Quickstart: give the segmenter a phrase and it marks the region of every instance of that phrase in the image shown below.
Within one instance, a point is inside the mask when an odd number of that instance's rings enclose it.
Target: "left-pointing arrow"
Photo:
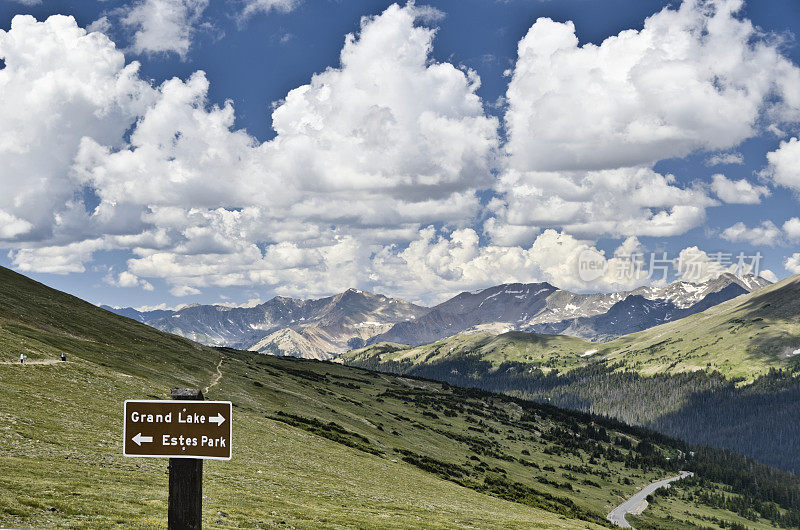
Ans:
[[[140,433],[139,433],[131,439],[139,446],[143,443],[149,443],[153,441],[153,437],[151,436],[144,436]]]

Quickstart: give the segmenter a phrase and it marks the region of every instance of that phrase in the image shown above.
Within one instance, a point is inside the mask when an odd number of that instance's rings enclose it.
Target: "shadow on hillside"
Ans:
[[[685,405],[677,411],[666,414],[646,424],[646,426],[693,443],[731,449],[777,467],[800,473],[800,391],[800,379],[786,372],[772,372],[748,386],[740,387],[729,386],[692,394]]]

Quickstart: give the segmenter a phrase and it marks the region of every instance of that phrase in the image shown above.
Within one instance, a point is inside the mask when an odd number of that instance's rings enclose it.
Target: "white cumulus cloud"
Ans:
[[[720,200],[726,203],[733,204],[759,204],[762,197],[770,196],[770,189],[764,186],[757,186],[744,179],[734,181],[730,180],[721,174],[714,174],[712,178],[711,188]]]
[[[787,258],[784,264],[786,270],[793,274],[800,274],[800,253],[795,253]]]
[[[193,35],[205,9],[209,5],[209,0],[139,0],[127,9],[121,20],[122,24],[133,31],[131,47],[135,53],[162,53],[173,52],[183,57],[188,53]]]
[[[229,101],[222,107],[208,107],[206,99],[209,84],[203,72],[198,72],[185,81],[176,78],[166,81],[157,91],[158,99],[142,113],[126,147],[120,150],[85,137],[75,158],[73,173],[80,182],[93,187],[102,201],[100,210],[123,204],[142,206],[182,206],[200,208],[214,208],[226,205],[241,206],[267,203],[280,197],[282,186],[266,172],[254,139],[242,131],[231,130],[234,120],[234,111]]]
[[[518,60],[510,72],[505,119],[507,134],[501,173],[495,189],[500,197],[490,205],[498,224],[520,232],[526,227],[555,228],[584,237],[676,236],[704,223],[708,207],[720,204],[706,195],[704,183],[682,184],[672,175],[661,175],[652,169],[656,161],[685,155],[698,150],[725,151],[760,133],[762,124],[798,120],[800,96],[793,87],[800,79],[800,70],[782,55],[779,44],[739,16],[741,0],[685,1],[677,8],[668,7],[646,19],[642,30],[625,30],[597,44],[579,44],[573,23],[538,19],[518,44]],[[769,192],[764,187],[718,179],[711,186],[724,202],[754,203]],[[739,153],[719,154],[708,163],[740,163]]]
[[[491,160],[498,143],[496,119],[486,116],[476,91],[481,83],[473,71],[463,71],[450,64],[430,61],[434,30],[414,24],[421,11],[412,5],[402,8],[394,4],[379,16],[362,18],[360,34],[347,36],[341,55],[341,66],[315,75],[309,84],[293,89],[273,112],[273,126],[278,136],[263,147],[274,170],[281,175],[292,175],[294,185],[305,194],[303,202],[294,209],[312,211],[323,217],[351,216],[365,223],[382,225],[401,222],[435,212],[438,221],[453,221],[472,215],[477,208],[473,190],[491,185]]]
[[[560,227],[570,233],[590,237],[605,235],[617,237],[630,236],[672,236],[681,234],[705,221],[706,207],[717,204],[702,189],[680,187],[673,175],[663,175],[645,167],[635,167],[595,171],[525,172],[510,170],[503,173],[495,187],[503,196],[493,201],[489,207],[505,224],[516,226]]]
[[[85,217],[82,206],[75,202],[76,183],[69,178],[69,166],[82,140],[87,137],[108,146],[120,146],[125,131],[152,98],[152,88],[138,78],[138,63],[125,64],[124,56],[107,37],[98,33],[89,33],[78,27],[72,17],[53,16],[40,23],[30,16],[15,16],[8,31],[0,31],[0,55],[6,66],[0,70],[0,182],[0,214],[7,223],[0,233],[1,239],[37,241],[65,232],[72,241]]]
[[[139,278],[128,271],[121,271],[118,275],[114,275],[112,271],[109,271],[109,274],[105,277],[103,281],[108,284],[116,287],[129,288],[139,287],[146,291],[153,291],[154,289],[153,285],[146,281]]]
[[[200,290],[190,286],[178,285],[170,289],[170,292],[173,296],[180,297],[192,296],[201,294]]]
[[[800,241],[800,219],[795,217],[788,220],[780,227],[771,221],[763,221],[760,226],[749,227],[742,222],[739,222],[725,229],[721,234],[721,238],[734,242],[745,242],[757,246],[784,246],[791,242]]]
[[[743,0],[686,0],[676,10],[668,7],[646,19],[642,30],[626,30],[597,44],[579,44],[572,22],[561,23],[539,18],[518,45],[518,57],[508,89],[506,122],[509,136],[507,147],[511,167],[518,170],[606,169],[650,163],[669,157],[685,155],[697,149],[725,150],[756,134],[758,119],[763,115],[797,118],[800,97],[795,88],[800,80],[800,70],[782,55],[777,44],[763,37],[750,21],[737,17]]]
[[[20,270],[26,272],[33,272],[59,274],[80,273],[85,272],[85,263],[91,261],[94,253],[104,248],[104,243],[102,239],[98,238],[74,242],[63,245],[40,246],[13,250],[8,254],[14,265]]]
[[[800,192],[800,141],[796,137],[786,141],[781,142],[778,149],[767,154],[768,166],[765,171],[766,175],[770,176],[774,184],[789,188],[796,192]]]
[[[783,234],[780,228],[771,221],[765,221],[759,226],[751,227],[747,227],[743,222],[739,222],[727,228],[721,233],[721,237],[726,240],[733,242],[745,242],[755,246],[774,246],[783,244]]]
[[[782,228],[788,239],[792,241],[800,241],[800,218],[795,217],[788,220],[783,224]]]

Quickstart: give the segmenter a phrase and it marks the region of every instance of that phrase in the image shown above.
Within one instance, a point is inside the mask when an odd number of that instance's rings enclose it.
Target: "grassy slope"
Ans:
[[[562,371],[587,364],[587,358],[581,356],[599,346],[582,339],[572,337],[514,332],[509,332],[498,335],[487,333],[473,333],[456,335],[431,344],[414,347],[390,343],[383,343],[345,353],[341,358],[346,362],[365,361],[377,354],[382,361],[392,361],[406,364],[434,363],[453,356],[468,355],[477,355],[483,360],[490,361],[494,367],[509,361],[524,362],[541,369],[546,373],[554,369]]]
[[[773,367],[778,368],[797,363],[800,357],[790,355],[800,347],[800,276],[795,276],[748,295],[739,297],[687,318],[624,337],[607,345],[603,353],[610,362],[623,362],[626,367],[644,374],[685,372],[707,369],[716,370],[730,378],[742,378],[749,381],[767,372]]]
[[[0,268],[0,345],[8,360],[0,369],[0,526],[62,526],[96,528],[131,523],[146,527],[165,526],[166,461],[121,457],[121,410],[123,398],[167,397],[172,386],[205,387],[221,375],[207,393],[210,398],[234,401],[234,458],[229,462],[206,462],[204,516],[207,526],[242,527],[285,525],[300,527],[499,527],[594,528],[595,524],[575,518],[601,515],[645,483],[670,473],[658,467],[644,471],[601,456],[610,450],[624,456],[631,452],[611,442],[637,438],[637,431],[612,432],[610,442],[584,442],[600,455],[592,463],[584,447],[563,453],[564,445],[547,436],[562,429],[568,440],[587,427],[588,418],[546,407],[520,404],[498,396],[471,393],[434,383],[395,377],[329,364],[209,349],[116,316]],[[34,361],[51,361],[63,350],[69,353],[68,363],[18,365],[15,361],[22,350]],[[727,520],[737,520],[730,512],[716,511]],[[661,452],[676,457],[674,449],[664,446]],[[496,485],[519,484],[513,492]],[[556,515],[552,510],[570,511],[571,516]],[[547,505],[550,512],[533,507]]]
[[[390,361],[411,365],[439,361],[447,357],[469,355],[490,361],[494,367],[505,361],[525,363],[546,373],[554,369],[564,372],[596,362],[618,365],[620,370],[632,370],[644,375],[681,373],[701,370],[718,371],[727,377],[750,381],[770,370],[800,363],[800,355],[792,356],[793,351],[800,349],[800,276],[795,276],[757,292],[731,300],[698,314],[603,344],[594,343],[570,337],[518,333],[458,335],[432,344],[416,347],[381,344],[349,352],[342,357],[345,362]],[[590,350],[599,350],[592,355],[584,356]]]
[[[121,456],[121,400],[125,397],[166,397],[170,384],[156,383],[80,360],[63,365],[2,368],[0,381],[3,423],[0,444],[4,449],[0,465],[0,525],[48,527],[62,525],[95,528],[133,522],[146,526],[166,526],[166,462],[162,460],[126,459]],[[231,399],[237,404],[234,417],[234,458],[229,462],[206,462],[204,516],[207,525],[253,527],[263,522],[264,526],[286,523],[293,526],[310,527],[349,525],[403,527],[424,519],[430,526],[453,527],[468,521],[479,525],[526,526],[531,520],[567,528],[578,526],[545,512],[474,492],[445,481],[405,463],[381,458],[267,419],[260,412],[274,412],[281,402],[270,402],[257,412],[241,387],[234,391],[224,375],[218,390],[212,388],[209,397]],[[282,394],[284,401],[295,397],[285,392],[303,393],[303,380],[286,377],[282,392],[270,391],[263,394]],[[242,360],[228,360],[232,367],[243,369]],[[51,394],[42,392],[43,387],[56,391]]]

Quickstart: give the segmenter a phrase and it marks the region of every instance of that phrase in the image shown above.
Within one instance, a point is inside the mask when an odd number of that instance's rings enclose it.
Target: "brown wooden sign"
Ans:
[[[223,401],[154,400],[126,400],[124,404],[123,455],[131,457],[194,458],[227,460],[231,458],[232,412],[231,402]]]

